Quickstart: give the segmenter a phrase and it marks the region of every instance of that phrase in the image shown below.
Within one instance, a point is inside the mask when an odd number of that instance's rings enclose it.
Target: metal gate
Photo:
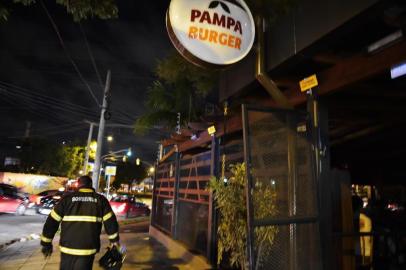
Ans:
[[[281,110],[243,105],[244,152],[247,176],[247,217],[248,231],[247,238],[248,258],[247,258],[249,269],[314,270],[321,269],[320,240],[318,210],[318,190],[316,182],[315,164],[312,151],[311,126],[307,122],[308,118],[306,114],[291,110]]]

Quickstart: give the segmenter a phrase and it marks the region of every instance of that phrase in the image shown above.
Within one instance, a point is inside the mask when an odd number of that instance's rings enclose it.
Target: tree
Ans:
[[[84,147],[75,145],[71,146],[53,143],[47,140],[38,138],[32,138],[24,141],[20,152],[19,153],[20,163],[21,161],[20,172],[28,173],[47,174],[47,175],[62,176],[73,178],[77,176],[84,159]]]
[[[74,21],[78,21],[92,17],[96,17],[101,19],[105,19],[116,18],[118,15],[118,9],[116,4],[116,0],[100,0],[96,1],[92,0],[55,0],[56,3],[66,8],[67,12],[73,16]],[[35,5],[38,1],[40,3],[44,0],[3,0],[0,4],[0,21],[7,21],[10,15],[10,11],[13,4],[21,4],[25,6]]]
[[[218,226],[218,264],[220,264],[227,253],[231,266],[246,269],[247,255],[247,222],[247,214],[245,190],[245,178],[246,174],[244,162],[229,166],[232,175],[226,183],[215,178],[210,179],[209,187],[214,195],[216,206],[219,211],[220,215]],[[263,185],[256,181],[254,189],[253,203],[255,211],[255,218],[259,219],[276,215],[277,209],[275,204],[276,194],[272,187]],[[255,270],[259,267],[270,251],[278,230],[275,226],[269,226],[256,228],[254,234],[256,244],[255,255],[256,253]]]
[[[159,125],[167,129],[171,129],[176,125],[177,119],[177,113],[181,113],[182,124],[198,119],[203,113],[205,109],[206,98],[217,84],[218,78],[218,71],[207,70],[196,66],[190,63],[180,56],[177,52],[173,51],[164,59],[158,62],[155,73],[158,79],[156,79],[148,90],[145,104],[146,112],[138,118],[135,124],[135,132],[139,134],[143,134],[154,126]]]
[[[116,189],[120,188],[121,184],[128,184],[130,187],[134,179],[138,181],[138,183],[142,180],[147,176],[147,172],[146,168],[142,165],[138,166],[130,162],[119,162],[121,163],[117,163],[117,167],[115,179],[112,185]]]

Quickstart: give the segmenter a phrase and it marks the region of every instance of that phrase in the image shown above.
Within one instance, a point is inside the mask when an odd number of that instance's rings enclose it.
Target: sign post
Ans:
[[[105,175],[107,178],[107,190],[106,194],[107,198],[109,198],[110,184],[110,179],[112,175],[115,176],[116,174],[116,168],[118,167],[114,166],[106,166],[105,171]]]
[[[299,83],[300,85],[301,92],[305,92],[314,87],[318,85],[318,81],[316,76],[315,74],[311,76],[304,79]]]

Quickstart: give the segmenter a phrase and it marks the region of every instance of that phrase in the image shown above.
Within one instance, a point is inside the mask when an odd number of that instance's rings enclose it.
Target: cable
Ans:
[[[95,101],[98,106],[101,107],[100,103],[99,102],[93,92],[90,86],[86,81],[84,77],[80,71],[78,67],[71,56],[68,52],[64,42],[62,38],[58,28],[52,17],[49,12],[42,0],[40,0],[41,5],[50,21],[52,26],[54,29],[57,35],[61,45],[65,53],[65,54],[73,66],[82,81],[86,86],[88,91],[91,95]]]
[[[97,76],[102,92],[104,87],[99,71],[96,63],[94,57],[92,50],[88,42],[86,34],[81,23],[79,22],[80,29],[84,38],[87,50],[91,60],[92,64]],[[128,120],[134,121],[135,119],[131,116],[126,113],[127,112],[122,111],[119,109],[114,109],[112,110],[128,118],[130,119]]]
[[[52,135],[55,135],[63,133],[69,133],[86,128],[88,127],[74,127],[76,128],[71,128],[69,129],[56,131],[52,132],[37,134],[30,134],[30,137],[40,137]],[[22,138],[26,136],[11,136],[7,138],[10,139]]]
[[[0,88],[0,90],[6,90],[6,94],[11,97],[17,97],[21,98],[20,102],[25,102],[27,105],[32,107],[32,105],[42,106],[44,106],[38,109],[37,107],[36,110],[41,110],[48,109],[48,113],[49,113],[49,109],[65,111],[65,112],[69,112],[73,114],[79,115],[86,118],[87,117],[95,117],[95,114],[91,114],[91,113],[80,110],[74,109],[70,107],[66,107],[60,104],[53,103],[46,100],[38,99],[34,99],[36,98],[22,93],[15,93],[7,91],[6,89]]]
[[[92,110],[87,107],[75,104],[70,102],[64,101],[61,100],[50,96],[45,95],[40,93],[36,90],[32,90],[18,86],[13,84],[0,81],[0,85],[2,85],[7,88],[7,87],[11,87],[14,88],[14,91],[19,91],[34,95],[34,96],[38,96],[47,99],[52,100],[56,102],[75,107],[89,111],[94,112],[94,110]]]
[[[38,111],[39,110],[33,110],[35,109],[30,110],[31,106],[25,103],[23,104],[26,104],[26,108],[26,109],[34,114],[38,115],[42,117],[43,117],[45,116]],[[4,99],[9,103],[14,104],[18,104],[18,102],[16,102],[13,98],[8,96],[2,95],[3,100]],[[60,120],[55,120],[57,121],[58,121]],[[21,102],[20,100],[19,102]],[[52,119],[54,120],[56,119]]]
[[[104,90],[104,86],[102,81],[101,76],[97,67],[92,51],[87,39],[86,33],[85,32],[80,21],[79,22],[80,29],[84,38],[87,50],[91,60],[93,67],[95,70],[97,77],[99,81],[99,83],[102,93]]]

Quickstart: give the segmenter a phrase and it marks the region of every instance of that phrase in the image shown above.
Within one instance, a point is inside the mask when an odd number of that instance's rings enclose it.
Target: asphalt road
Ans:
[[[35,214],[34,210],[27,210],[26,215],[20,216],[16,216],[12,214],[0,214],[0,245],[15,239],[29,236],[31,234],[40,234],[42,230],[42,227],[47,217],[48,216],[43,215],[39,215]]]

